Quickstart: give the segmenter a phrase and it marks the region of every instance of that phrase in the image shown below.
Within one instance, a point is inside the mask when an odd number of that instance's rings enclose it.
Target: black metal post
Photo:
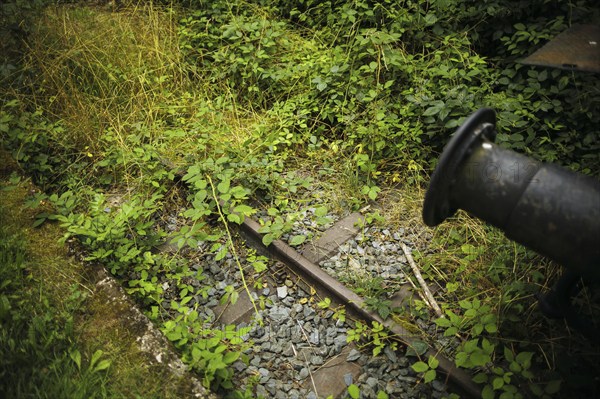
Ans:
[[[592,178],[552,165],[539,162],[510,150],[504,149],[495,144],[495,112],[490,109],[481,109],[468,118],[447,145],[432,176],[430,185],[426,194],[423,211],[423,219],[428,226],[435,226],[453,214],[459,208],[502,229],[507,237],[531,248],[586,278],[600,279],[600,182]]]

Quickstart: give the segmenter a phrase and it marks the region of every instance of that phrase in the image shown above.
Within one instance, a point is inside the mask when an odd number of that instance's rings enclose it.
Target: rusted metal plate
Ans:
[[[569,70],[585,71],[592,72],[600,72],[600,26],[590,25],[575,25],[557,36],[533,54],[521,61],[523,64],[552,67]]]

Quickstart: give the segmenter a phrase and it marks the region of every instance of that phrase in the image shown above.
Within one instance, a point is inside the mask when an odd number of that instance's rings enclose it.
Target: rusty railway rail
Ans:
[[[240,226],[240,230],[255,246],[259,246],[261,250],[266,252],[289,268],[294,273],[298,275],[322,296],[330,298],[338,305],[344,305],[348,311],[356,318],[371,322],[375,321],[383,325],[394,334],[395,339],[408,347],[413,347],[419,337],[391,320],[384,320],[377,314],[367,309],[364,300],[358,295],[321,269],[318,265],[312,262],[283,241],[275,240],[268,246],[262,245],[262,235],[259,231],[260,224],[250,218],[246,218]],[[448,359],[430,347],[424,355],[434,357],[440,362],[436,370],[442,373],[453,388],[465,395],[474,398],[481,398],[481,389],[464,370],[459,369]]]

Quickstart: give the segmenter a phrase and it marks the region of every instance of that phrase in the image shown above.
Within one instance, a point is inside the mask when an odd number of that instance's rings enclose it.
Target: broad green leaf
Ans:
[[[410,367],[416,372],[421,373],[427,371],[429,368],[428,364],[422,361],[419,361],[415,363]]]
[[[267,265],[264,262],[260,261],[256,261],[252,263],[252,265],[256,273],[260,273],[266,270],[267,269]]]
[[[563,381],[559,380],[553,380],[548,383],[544,389],[545,393],[550,394],[554,394],[560,391],[561,382]]]
[[[314,212],[315,216],[322,217],[326,215],[327,215],[328,210],[327,207],[323,206],[319,206],[321,207],[317,207]]]
[[[93,371],[96,372],[104,370],[110,367],[111,361],[106,359],[103,359],[105,360],[101,360],[94,368]]]
[[[390,313],[390,308],[387,306],[379,306],[377,309],[377,311],[380,316],[383,320],[386,320],[388,317]]]
[[[81,353],[76,349],[75,349],[69,352],[70,357],[74,362],[79,370],[81,369]]]
[[[533,355],[533,352],[520,352],[516,357],[516,361],[525,369],[526,369],[530,368],[531,364],[531,360]]]
[[[306,236],[304,235],[296,235],[292,237],[289,243],[289,245],[293,246],[297,246],[301,244],[306,240]]]
[[[236,352],[232,351],[227,353],[223,356],[223,362],[227,364],[230,364],[235,362],[240,356],[240,352]]]
[[[471,360],[475,366],[479,366],[482,367],[486,365],[491,360],[489,356],[486,354],[482,352],[475,352],[471,354]]]
[[[220,251],[219,251],[215,257],[215,261],[219,261],[223,259],[224,259],[228,252],[226,246],[223,246]]]
[[[495,323],[485,324],[485,330],[489,333],[496,333],[498,330],[497,326]]]
[[[494,390],[498,390],[502,388],[503,387],[505,382],[503,378],[501,377],[495,377],[492,382],[492,386]]]
[[[428,347],[427,343],[420,341],[413,341],[411,345],[407,348],[406,352],[406,356],[418,356],[422,355],[426,352],[427,352]]]
[[[473,381],[476,383],[480,384],[484,383],[488,381],[488,376],[484,373],[478,373],[473,377]]]
[[[241,224],[243,221],[242,217],[241,217],[237,214],[233,213],[227,215],[227,220],[230,222],[238,224]]]
[[[231,304],[234,305],[237,301],[239,297],[239,293],[237,291],[233,291],[232,293],[231,291],[230,300]]]
[[[436,370],[428,370],[424,375],[424,381],[425,383],[429,383],[435,379],[436,377]]]
[[[352,399],[358,399],[360,396],[360,392],[359,387],[354,384],[352,384],[347,387],[348,393]]]
[[[251,207],[247,205],[242,204],[237,206],[233,209],[234,212],[244,214],[242,215],[249,216],[255,213],[257,211]]]
[[[482,399],[493,399],[495,398],[495,394],[491,386],[489,385],[487,385],[483,388],[482,393]]]
[[[428,364],[431,369],[435,369],[437,368],[439,364],[439,360],[436,358],[432,356],[430,356],[428,360]]]
[[[274,235],[270,234],[265,234],[267,235],[263,236],[262,241],[265,246],[269,246],[274,240],[275,239]]]
[[[103,355],[103,351],[101,350],[96,350],[92,356],[90,362],[90,367],[94,367],[97,362],[101,357]]]
[[[438,326],[446,328],[451,326],[451,324],[449,320],[445,318],[439,318],[434,321]]]
[[[230,180],[228,179],[224,179],[226,180],[221,181],[217,186],[218,191],[223,194],[227,193],[229,191],[230,185]]]

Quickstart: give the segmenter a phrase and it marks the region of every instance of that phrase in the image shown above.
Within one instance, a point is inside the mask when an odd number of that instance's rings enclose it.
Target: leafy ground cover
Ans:
[[[78,241],[90,262],[100,262],[119,278],[156,323],[176,342],[191,341],[197,346],[181,344],[182,353],[213,388],[232,389],[230,364],[245,350],[236,336],[224,334],[187,313],[186,303],[204,290],[186,283],[190,278],[203,279],[185,260],[185,250],[205,241],[219,260],[236,248],[226,226],[261,213],[266,241],[288,236],[309,203],[317,219],[373,206],[368,223],[397,224],[423,232],[419,217],[424,184],[449,136],[469,113],[484,105],[498,112],[498,143],[541,160],[560,163],[578,172],[599,176],[599,80],[593,75],[525,66],[517,61],[572,24],[594,22],[600,12],[592,1],[475,2],[443,0],[424,2],[402,1],[187,1],[121,2],[121,7],[14,1],[1,4],[3,48],[0,123],[1,144],[44,191],[32,194],[30,204],[48,203],[50,207],[37,210],[36,226],[56,221],[66,232],[62,242]],[[417,258],[430,282],[441,287],[439,298],[446,316],[436,324],[459,343],[447,354],[484,386],[485,397],[546,397],[593,390],[594,362],[567,356],[578,335],[542,318],[535,308],[535,293],[552,285],[561,268],[506,240],[501,233],[461,214],[422,241]],[[187,226],[170,236],[168,214],[178,209]],[[588,290],[581,297],[582,306],[597,318],[596,292]],[[156,281],[166,274],[178,283],[174,299]],[[155,248],[168,239],[179,249],[175,254],[156,253]],[[437,364],[424,361],[415,368],[428,380]],[[319,232],[290,236],[290,244],[299,245]],[[573,350],[597,356],[597,349],[583,345]],[[370,302],[378,309],[386,308],[375,292]],[[265,266],[261,259],[252,260],[257,270]],[[428,312],[417,302],[414,314]],[[182,311],[175,318],[166,307]]]
[[[36,228],[31,225],[39,211],[26,205],[37,188],[19,173],[19,169],[8,153],[1,151],[0,184],[0,321],[0,345],[2,353],[0,364],[0,395],[9,398],[50,398],[63,397],[76,398],[135,397],[160,398],[185,396],[191,389],[188,382],[174,377],[160,367],[149,365],[147,355],[136,349],[133,333],[119,322],[120,312],[94,285],[90,268],[73,258],[65,246],[58,243],[63,233],[59,226],[49,224]]]

